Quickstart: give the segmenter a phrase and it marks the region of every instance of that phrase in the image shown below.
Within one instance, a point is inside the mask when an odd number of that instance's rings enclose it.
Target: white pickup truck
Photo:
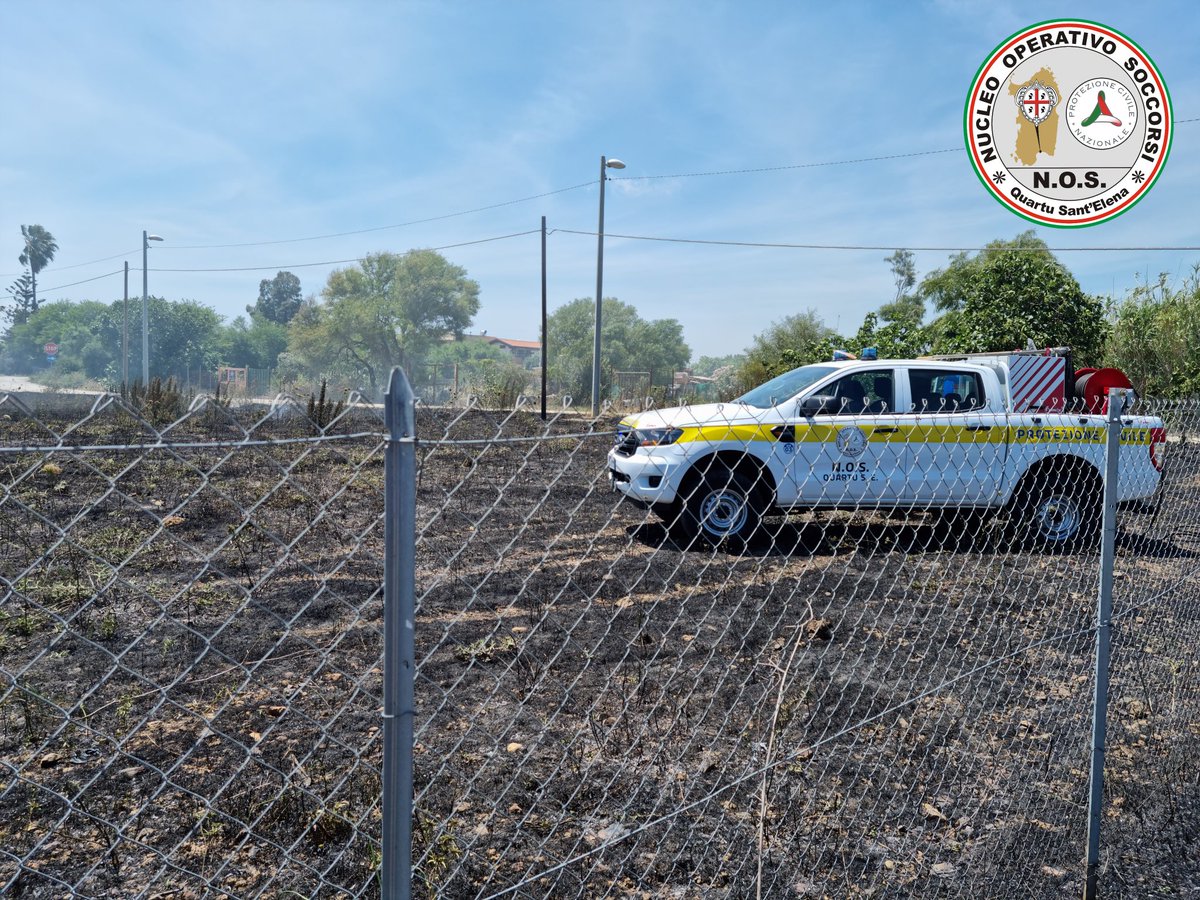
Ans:
[[[607,461],[612,487],[691,537],[701,536],[711,543],[743,544],[756,533],[763,515],[813,509],[1007,511],[1026,537],[1045,548],[1080,544],[1099,531],[1106,428],[1095,394],[1090,406],[1073,398],[1075,379],[1064,356],[1013,354],[961,359],[853,360],[810,365],[792,370],[729,402],[648,411],[622,420]],[[1119,501],[1154,500],[1161,477],[1166,436],[1161,419],[1129,416],[1122,419]]]

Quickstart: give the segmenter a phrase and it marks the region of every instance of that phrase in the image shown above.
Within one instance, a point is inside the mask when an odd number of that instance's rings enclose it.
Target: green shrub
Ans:
[[[504,409],[515,408],[518,398],[528,389],[530,382],[530,372],[515,362],[501,362],[486,360],[480,363],[478,368],[470,375],[465,392],[476,396],[480,405],[487,408]]]

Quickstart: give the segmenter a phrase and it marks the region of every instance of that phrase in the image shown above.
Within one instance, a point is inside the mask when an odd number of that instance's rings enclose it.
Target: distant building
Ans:
[[[716,379],[712,377],[694,375],[690,369],[673,372],[671,391],[673,397],[688,395],[704,398],[710,396]]]
[[[502,338],[485,334],[478,335],[466,334],[462,335],[461,340],[484,342],[508,351],[516,362],[527,368],[533,368],[540,364],[541,343],[537,341],[531,341]],[[453,335],[449,335],[442,339],[452,341],[456,339]]]
[[[541,342],[535,341],[530,341],[492,337],[488,336],[486,340],[493,345],[501,347],[508,350],[518,362],[527,367],[536,366],[540,361]]]

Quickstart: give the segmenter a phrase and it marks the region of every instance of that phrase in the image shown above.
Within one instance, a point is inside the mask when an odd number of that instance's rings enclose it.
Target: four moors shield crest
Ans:
[[[1041,151],[1040,134],[1039,125],[1048,118],[1058,102],[1058,96],[1055,89],[1035,81],[1019,90],[1016,97],[1017,104],[1023,116],[1034,125],[1039,151]]]

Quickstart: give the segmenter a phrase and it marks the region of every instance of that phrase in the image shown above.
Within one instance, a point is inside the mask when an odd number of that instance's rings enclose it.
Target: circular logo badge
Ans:
[[[1154,63],[1135,42],[1105,25],[1075,20],[1056,20],[1032,26],[1001,42],[979,68],[967,99],[964,126],[968,152],[980,180],[1002,205],[1026,219],[1049,226],[1074,227],[1093,225],[1123,213],[1143,197],[1160,176],[1173,136],[1173,120],[1167,87]]]
[[[1066,104],[1066,122],[1071,135],[1083,145],[1096,150],[1105,150],[1117,147],[1133,135],[1139,118],[1139,105],[1135,97],[1123,83],[1105,78],[1097,78],[1080,85],[1072,94]],[[1112,109],[1119,111],[1120,116],[1114,115]]]
[[[860,428],[848,425],[838,431],[835,442],[836,448],[842,455],[855,458],[863,454],[867,444],[867,438]]]

